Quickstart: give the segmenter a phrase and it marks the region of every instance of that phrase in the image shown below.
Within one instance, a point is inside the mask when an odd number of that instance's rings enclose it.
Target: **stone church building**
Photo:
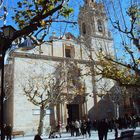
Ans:
[[[13,127],[13,130],[23,130],[25,133],[25,135],[36,134],[39,118],[40,111],[38,106],[33,105],[27,98],[24,93],[23,89],[23,85],[32,77],[42,75],[46,75],[50,74],[54,72],[57,65],[61,63],[65,63],[68,61],[72,62],[76,62],[78,67],[81,69],[83,74],[85,74],[87,70],[92,70],[94,72],[94,63],[98,60],[96,56],[97,52],[102,49],[107,55],[114,54],[113,47],[113,41],[107,26],[107,16],[105,12],[104,7],[102,3],[97,3],[93,0],[85,0],[84,6],[80,8],[78,19],[80,34],[78,38],[74,37],[71,33],[67,33],[61,40],[57,40],[57,36],[54,34],[49,38],[53,41],[50,43],[45,43],[40,46],[38,46],[31,50],[17,50],[11,53],[9,61],[9,65],[6,66],[8,72],[12,74],[6,78],[10,78],[10,90],[6,90],[10,97],[5,101],[5,109],[7,113],[5,116],[7,123],[11,123]],[[85,119],[88,117],[92,120],[105,118],[106,117],[113,117],[115,112],[113,103],[107,98],[103,99],[97,95],[102,91],[100,87],[108,83],[107,85],[108,91],[113,86],[113,82],[110,80],[101,79],[94,76],[94,73],[90,75],[83,75],[82,81],[84,84],[84,93],[76,96],[73,101],[69,102],[59,103],[55,108],[51,106],[46,109],[46,113],[44,121],[44,128],[47,129],[50,125],[54,125],[56,123],[60,120],[65,127],[67,123],[76,119],[80,120]],[[92,60],[94,62],[90,65],[86,65]],[[67,91],[64,92],[67,94]]]

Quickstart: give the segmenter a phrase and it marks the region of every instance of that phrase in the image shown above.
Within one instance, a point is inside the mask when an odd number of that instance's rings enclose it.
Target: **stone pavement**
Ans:
[[[91,137],[89,138],[83,138],[83,136],[76,137],[72,137],[71,138],[70,133],[62,133],[62,138],[49,139],[50,140],[98,140],[98,135],[97,131],[91,131]],[[34,136],[23,136],[25,137],[19,136],[15,136],[17,137],[13,138],[13,140],[34,140]],[[135,135],[136,135],[134,139],[132,140],[140,140],[140,127],[137,127],[135,131]],[[110,132],[108,132],[108,140],[110,139],[114,139],[114,131]],[[45,136],[42,136],[43,140],[44,140],[48,139],[48,136],[49,135]],[[120,134],[122,130],[119,130],[119,134]],[[137,139],[136,137],[137,135]]]
[[[91,131],[91,137],[90,138],[86,137],[88,138],[83,138],[83,136],[76,137],[72,137],[71,138],[70,133],[62,133],[62,138],[58,138],[60,137],[51,139],[48,140],[83,140],[81,139],[86,140],[98,140],[98,135],[97,131]],[[24,136],[26,137],[19,137],[21,136],[17,137],[19,136],[16,137],[12,140],[33,140],[33,136],[27,136],[29,137]],[[109,132],[108,135],[108,139],[110,139],[114,138],[114,132]],[[42,136],[43,140],[44,140],[48,139],[48,136]]]

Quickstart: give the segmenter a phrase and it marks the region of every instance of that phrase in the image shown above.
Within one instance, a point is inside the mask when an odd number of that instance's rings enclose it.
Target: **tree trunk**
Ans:
[[[44,119],[46,112],[45,108],[44,107],[40,107],[40,116],[38,130],[38,134],[41,135],[43,131],[43,125]]]

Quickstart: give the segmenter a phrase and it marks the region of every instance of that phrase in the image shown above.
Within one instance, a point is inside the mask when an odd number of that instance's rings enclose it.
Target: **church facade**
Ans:
[[[79,38],[74,37],[71,33],[67,33],[61,40],[57,40],[57,37],[54,33],[51,37],[52,43],[45,43],[31,50],[24,51],[20,50],[11,53],[12,60],[9,61],[10,64],[6,67],[10,67],[9,70],[12,74],[12,78],[10,78],[11,88],[9,92],[10,97],[6,100],[5,107],[7,113],[5,116],[7,123],[11,123],[13,127],[13,130],[23,130],[26,135],[36,134],[39,121],[39,117],[40,113],[39,107],[34,105],[29,101],[28,101],[23,89],[28,80],[36,76],[50,75],[52,73],[56,70],[56,66],[60,64],[67,64],[67,62],[71,62],[76,63],[77,67],[80,69],[83,76],[81,80],[84,86],[84,92],[75,96],[73,100],[60,103],[54,106],[49,106],[46,110],[46,114],[44,120],[44,129],[46,130],[50,126],[56,125],[60,120],[64,127],[68,124],[66,123],[73,121],[77,119],[80,120],[90,118],[92,121],[104,118],[110,118],[114,116],[114,106],[112,102],[106,97],[103,101],[98,95],[101,91],[100,87],[105,85],[106,82],[109,90],[115,84],[110,80],[103,79],[98,81],[101,78],[94,75],[94,62],[99,61],[95,54],[101,49],[109,55],[114,54],[112,46],[113,46],[113,41],[108,30],[107,25],[107,17],[102,3],[97,3],[91,0],[86,0],[84,5],[80,8],[80,12],[78,18],[80,33]],[[91,70],[93,73],[89,75],[85,74],[86,72]],[[64,94],[68,94],[68,90],[64,90]]]

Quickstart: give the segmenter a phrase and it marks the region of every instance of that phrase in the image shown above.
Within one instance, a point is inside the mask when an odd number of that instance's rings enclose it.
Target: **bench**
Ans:
[[[135,130],[127,130],[122,132],[121,131],[120,137],[117,138],[117,140],[127,140],[125,139],[129,140],[133,140],[133,138]]]
[[[12,134],[13,138],[18,135],[20,135],[24,136],[24,131],[13,131]]]

